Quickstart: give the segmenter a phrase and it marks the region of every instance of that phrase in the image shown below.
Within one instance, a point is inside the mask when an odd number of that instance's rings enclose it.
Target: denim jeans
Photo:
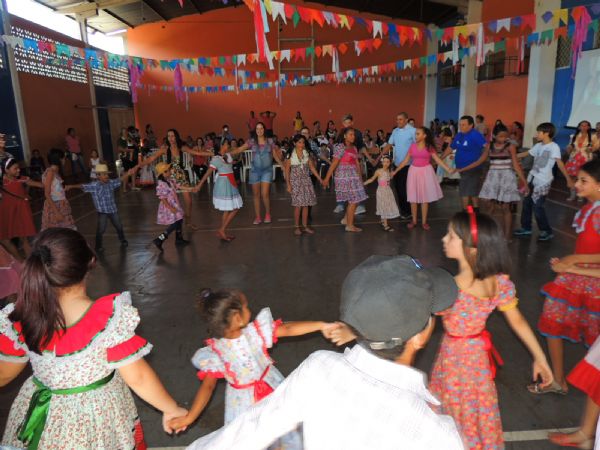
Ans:
[[[73,161],[73,157],[73,153],[70,158],[71,164],[72,175],[75,176],[78,171],[77,170],[77,166],[86,177],[87,175],[87,170],[85,167],[83,159],[82,154],[76,154],[78,159],[74,160]]]
[[[118,237],[121,242],[125,240],[124,232],[122,226],[118,213],[119,212],[111,213],[104,213],[98,212],[98,220],[96,234],[96,248],[102,248],[102,237],[106,229],[107,225],[107,220],[110,220],[116,231],[117,231]]]
[[[544,206],[546,196],[540,196],[535,203],[532,198],[533,186],[530,184],[530,193],[523,199],[523,203],[521,215],[521,226],[523,229],[530,230],[532,229],[532,213],[534,214],[539,230],[544,231],[548,233],[552,233],[552,229],[547,218]]]

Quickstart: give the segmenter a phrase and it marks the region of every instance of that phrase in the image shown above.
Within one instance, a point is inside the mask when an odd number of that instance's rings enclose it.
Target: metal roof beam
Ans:
[[[143,7],[145,6],[162,19],[162,20],[167,21],[169,20],[165,15],[161,13],[145,0],[141,0],[142,5]]]
[[[116,14],[107,9],[103,9],[104,12],[120,22],[124,24],[130,28],[135,28],[135,26],[126,20],[122,18]]]

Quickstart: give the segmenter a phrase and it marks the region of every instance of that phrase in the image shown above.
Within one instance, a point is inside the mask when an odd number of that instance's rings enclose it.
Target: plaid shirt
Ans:
[[[98,181],[82,185],[82,190],[85,192],[91,193],[94,205],[98,212],[109,214],[116,213],[117,209],[114,196],[114,191],[120,187],[121,183],[120,179],[110,179],[105,183]]]

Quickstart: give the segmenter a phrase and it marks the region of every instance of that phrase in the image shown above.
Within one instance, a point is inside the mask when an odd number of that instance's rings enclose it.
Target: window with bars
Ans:
[[[462,68],[460,64],[456,64],[458,65],[454,65],[442,68],[439,72],[440,82],[440,88],[443,89],[455,88],[460,87],[461,76],[461,72]]]
[[[568,37],[559,36],[557,44],[557,52],[556,63],[555,67],[557,69],[570,67],[571,63],[572,55],[572,38],[567,36]]]
[[[506,51],[501,51],[491,54],[486,57],[485,63],[475,70],[475,76],[478,82],[503,78],[506,76],[514,76],[527,75],[529,71],[530,59],[531,50],[529,46],[525,46],[522,62],[518,55],[506,56]]]
[[[27,50],[18,46],[15,50],[15,63],[18,71],[76,82],[80,83],[87,84],[87,72],[85,66],[75,63],[64,56],[58,57],[47,52],[42,52],[38,53],[32,50]],[[92,68],[92,77],[94,85],[121,90],[129,91],[129,81],[128,70],[124,68],[117,69],[100,67],[98,68]],[[55,40],[21,28],[12,26],[11,29],[14,36],[57,43],[62,43]]]
[[[84,66],[74,64],[65,57],[58,57],[47,52],[36,52],[32,50],[27,50],[21,47],[14,48],[15,64],[18,71],[28,73],[71,81],[86,84],[87,80],[86,70]],[[44,40],[56,43],[60,42],[27,30],[12,25],[11,30],[13,35],[18,37],[39,40]]]

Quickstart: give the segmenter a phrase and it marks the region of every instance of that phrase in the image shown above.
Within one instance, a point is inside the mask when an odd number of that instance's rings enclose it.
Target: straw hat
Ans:
[[[97,164],[95,167],[95,171],[97,174],[104,173],[110,173],[110,172],[107,165],[105,164]]]
[[[161,175],[171,168],[171,164],[164,162],[160,162],[156,165],[155,170],[156,174],[159,176]]]

